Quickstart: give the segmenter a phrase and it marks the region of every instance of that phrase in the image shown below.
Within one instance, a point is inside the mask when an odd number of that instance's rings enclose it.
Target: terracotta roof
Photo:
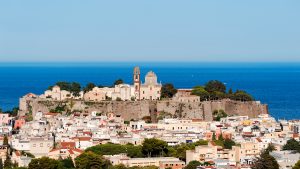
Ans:
[[[44,115],[56,116],[58,113],[50,112],[46,113]]]
[[[75,142],[61,142],[60,144],[62,148],[75,148],[76,146]]]
[[[16,156],[21,156],[21,153],[19,151],[15,151]]]
[[[261,142],[263,141],[259,138],[257,138],[255,139],[259,142]]]
[[[75,140],[86,141],[90,141],[91,139],[91,137],[74,137],[71,139]]]

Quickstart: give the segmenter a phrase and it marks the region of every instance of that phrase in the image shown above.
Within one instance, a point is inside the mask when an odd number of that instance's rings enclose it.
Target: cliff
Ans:
[[[20,109],[19,115],[24,115],[28,112],[32,112],[34,117],[36,111],[48,112],[52,109],[54,109],[58,106],[64,106],[65,109],[71,112],[84,112],[89,113],[95,111],[105,114],[111,112],[122,117],[126,120],[136,119],[140,119],[146,116],[151,116],[151,119],[155,121],[158,113],[156,112],[165,112],[171,114],[176,117],[191,119],[195,118],[200,119],[207,121],[212,121],[212,111],[217,110],[223,109],[228,115],[247,115],[250,117],[255,117],[260,114],[264,114],[268,113],[267,105],[261,104],[257,102],[243,102],[228,100],[228,99],[217,101],[191,102],[191,103],[174,101],[170,100],[158,101],[110,101],[92,102],[88,102],[76,100],[71,100],[62,102],[56,101],[52,101],[40,99],[33,99],[31,100],[26,100],[26,105],[21,111]]]

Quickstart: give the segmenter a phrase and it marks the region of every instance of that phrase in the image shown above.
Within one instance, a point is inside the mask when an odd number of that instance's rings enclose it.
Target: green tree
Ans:
[[[220,121],[222,117],[223,118],[228,116],[225,112],[225,111],[221,109],[219,110],[214,110],[213,113],[213,120],[218,121]]]
[[[212,139],[212,141],[215,141],[216,140],[216,136],[215,132],[213,132]]]
[[[56,85],[60,87],[61,90],[65,90],[68,91],[74,95],[75,97],[80,96],[81,86],[79,83],[75,82],[57,82]],[[52,90],[52,87],[51,88]]]
[[[28,166],[28,168],[33,169],[58,169],[59,167],[59,162],[57,160],[51,159],[47,157],[41,157],[43,158],[32,159]]]
[[[79,83],[73,82],[72,81],[71,86],[70,92],[76,97],[80,96],[81,89],[81,85]]]
[[[218,138],[218,140],[223,142],[224,140],[222,133],[221,132]]]
[[[205,101],[210,100],[210,95],[208,91],[206,91],[204,87],[201,86],[197,86],[192,89],[192,94],[198,96],[199,96],[201,101]]]
[[[93,83],[88,83],[84,89],[83,88],[84,93],[86,93],[90,91],[95,87],[97,86]]]
[[[254,100],[252,96],[246,92],[245,91],[237,90],[231,97],[232,100],[243,101],[252,101]]]
[[[109,161],[105,160],[101,155],[98,155],[92,152],[84,152],[75,159],[76,168],[79,169],[97,169],[108,168],[110,165]]]
[[[123,84],[125,82],[121,79],[117,79],[114,83],[114,87],[116,85]]]
[[[274,144],[270,143],[269,143],[267,148],[266,149],[267,152],[271,152],[277,149],[275,147]]]
[[[95,153],[99,155],[113,155],[118,154],[125,153],[130,157],[144,157],[144,155],[142,153],[142,147],[140,146],[135,146],[131,144],[124,145],[108,143],[106,144],[102,144],[87,148],[86,151],[86,152],[90,151]]]
[[[231,94],[229,95],[233,94],[233,91],[231,87],[228,92],[228,94]]]
[[[296,152],[300,152],[300,146],[299,142],[294,139],[289,139],[291,140],[288,140],[286,144],[283,146],[283,150],[294,150]]]
[[[127,169],[127,167],[125,165],[121,164],[117,165],[115,165],[110,168],[112,169]]]
[[[279,169],[279,165],[276,160],[273,156],[269,155],[269,152],[265,151],[262,151],[258,158],[257,156],[256,159],[255,158],[254,163],[252,167],[250,168],[253,169]]]
[[[236,144],[233,140],[229,139],[225,139],[224,142],[224,148],[227,149],[232,149],[232,146],[236,145]]]
[[[294,169],[300,169],[300,160],[291,168]]]
[[[3,162],[1,157],[0,160],[0,169],[3,169]]]
[[[225,93],[226,91],[226,86],[221,82],[217,80],[212,80],[208,82],[205,84],[205,90],[209,92],[209,93],[216,92],[220,92]]]
[[[65,169],[74,169],[75,167],[73,161],[71,157],[69,157],[65,159],[62,159],[59,161],[63,167]]]
[[[202,164],[200,163],[202,162],[196,161],[190,161],[189,164],[183,169],[195,169]]]
[[[142,150],[143,154],[149,157],[162,156],[163,156],[168,153],[168,149],[167,148],[168,146],[166,142],[165,141],[153,138],[149,139],[145,139],[142,145]]]
[[[9,153],[7,150],[6,154],[6,158],[4,162],[4,168],[12,168],[13,166],[13,164],[9,155]]]
[[[9,146],[7,145],[9,145],[8,140],[8,138],[6,134],[3,139],[3,145]]]
[[[161,98],[171,98],[177,93],[177,89],[175,88],[173,84],[169,83],[167,83],[163,85],[161,89]]]

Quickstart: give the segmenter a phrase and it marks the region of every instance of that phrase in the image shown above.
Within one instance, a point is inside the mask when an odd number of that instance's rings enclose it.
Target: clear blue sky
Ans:
[[[45,61],[146,61],[231,61],[285,61],[289,62],[300,61],[300,0],[295,0],[198,0],[118,0],[108,0],[104,1],[98,0],[52,0],[48,1],[34,0],[0,0],[0,62]]]

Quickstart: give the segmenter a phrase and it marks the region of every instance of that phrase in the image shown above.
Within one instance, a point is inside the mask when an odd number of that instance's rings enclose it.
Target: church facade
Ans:
[[[135,67],[134,70],[134,74],[133,79],[135,91],[135,98],[138,100],[159,100],[160,98],[162,85],[161,84],[157,82],[157,76],[153,71],[149,71],[146,75],[145,77],[145,81],[142,85],[140,78],[140,71],[139,67]]]

